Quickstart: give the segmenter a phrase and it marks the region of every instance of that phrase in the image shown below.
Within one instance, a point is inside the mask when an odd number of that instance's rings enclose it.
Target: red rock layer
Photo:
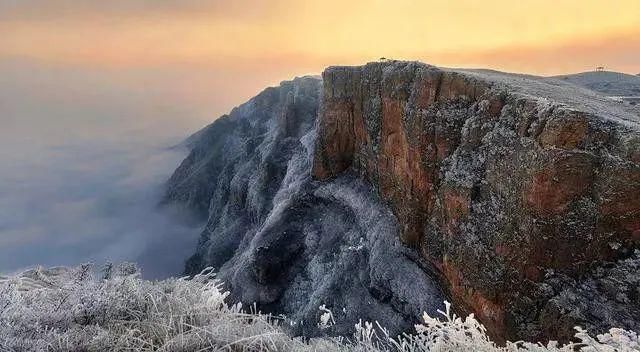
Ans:
[[[548,302],[532,293],[544,280],[545,272],[552,269],[577,277],[596,261],[617,259],[635,247],[640,237],[640,166],[637,159],[637,148],[624,141],[627,135],[637,139],[638,131],[562,105],[544,106],[532,97],[510,92],[508,86],[500,86],[469,74],[440,70],[422,63],[372,63],[362,67],[332,67],[323,73],[324,84],[317,143],[312,173],[316,179],[325,180],[349,169],[367,178],[377,189],[380,197],[387,202],[397,217],[402,241],[417,250],[440,271],[454,302],[475,313],[497,339],[544,339],[565,336],[542,328],[547,323],[539,313]]]

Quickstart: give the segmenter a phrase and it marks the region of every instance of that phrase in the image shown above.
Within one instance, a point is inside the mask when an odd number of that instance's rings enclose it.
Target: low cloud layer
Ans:
[[[146,277],[154,278],[180,274],[184,261],[195,247],[199,228],[174,211],[157,207],[164,183],[187,151],[172,147],[205,122],[196,110],[209,108],[161,94],[158,87],[146,87],[150,80],[140,78],[134,82],[111,72],[44,67],[35,65],[0,62],[0,205],[0,272],[9,272],[36,265],[70,265],[91,261],[99,265],[107,262],[134,261],[139,263]],[[175,82],[165,81],[153,83],[170,85]]]

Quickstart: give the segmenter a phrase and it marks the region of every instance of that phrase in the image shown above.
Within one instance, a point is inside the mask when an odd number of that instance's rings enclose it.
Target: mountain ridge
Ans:
[[[640,80],[639,75],[634,75],[611,71],[588,71],[574,74],[553,76],[552,78],[569,82],[605,94],[613,96],[640,96]]]
[[[293,328],[293,333],[311,336],[320,333],[313,325],[318,304],[326,304],[343,316],[328,333],[347,334],[356,318],[379,320],[394,333],[408,330],[423,311],[434,312],[445,295],[453,298],[455,305],[475,313],[496,339],[569,339],[576,324],[599,332],[613,325],[636,329],[639,321],[635,295],[621,302],[597,286],[607,281],[597,273],[607,267],[630,273],[622,287],[630,292],[637,286],[634,254],[640,229],[633,219],[640,213],[637,196],[640,189],[640,117],[634,108],[618,104],[602,95],[555,79],[473,70],[442,69],[415,62],[390,61],[351,67],[329,67],[321,80],[306,77],[268,89],[206,129],[169,182],[166,200],[196,209],[209,219],[195,254],[186,265],[190,274],[207,265],[216,266],[235,298],[307,323]],[[585,297],[598,297],[596,305],[584,306]],[[606,320],[592,318],[600,313],[609,316]]]

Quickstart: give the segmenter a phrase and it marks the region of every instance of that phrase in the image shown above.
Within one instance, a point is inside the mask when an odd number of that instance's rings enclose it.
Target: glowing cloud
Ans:
[[[339,63],[358,63],[382,56],[407,59],[420,59],[443,65],[470,64],[541,73],[552,73],[580,70],[601,64],[632,72],[640,70],[640,63],[631,63],[626,59],[637,46],[640,29],[640,3],[636,0],[620,0],[606,4],[593,0],[531,0],[515,1],[501,0],[485,1],[465,0],[447,1],[383,0],[365,1],[229,1],[88,1],[80,3],[62,0],[54,0],[45,3],[34,1],[10,2],[0,6],[0,56],[25,57],[76,64],[115,66],[140,66],[178,64],[201,65],[232,69],[288,67],[293,71],[319,71],[325,65]],[[580,61],[571,64],[569,52],[580,51]],[[531,59],[521,55],[523,49]]]

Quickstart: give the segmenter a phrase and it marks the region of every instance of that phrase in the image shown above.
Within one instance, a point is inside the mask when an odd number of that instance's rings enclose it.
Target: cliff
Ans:
[[[640,234],[640,124],[638,110],[617,104],[598,94],[558,80],[477,70],[446,70],[419,63],[391,61],[356,67],[328,67],[321,80],[305,77],[269,89],[195,136],[194,149],[169,182],[167,200],[195,209],[209,218],[196,253],[188,262],[188,273],[213,264],[236,297],[247,303],[256,302],[263,309],[285,314],[303,323],[293,328],[295,333],[316,335],[317,307],[324,303],[340,315],[330,333],[348,334],[358,318],[380,321],[394,333],[409,329],[425,310],[432,314],[446,295],[458,307],[474,313],[496,339],[565,340],[573,336],[573,325],[580,325],[598,333],[614,325],[637,331],[640,327],[639,260],[636,250]]]
[[[196,252],[187,262],[186,272],[193,274],[210,265],[214,266],[234,298],[248,304],[256,303],[259,310],[284,314],[297,324],[289,326],[293,333],[313,336],[321,333],[350,334],[359,319],[376,320],[392,329],[394,334],[411,329],[425,311],[435,315],[445,298],[437,281],[424,269],[427,265],[399,243],[397,223],[392,213],[381,202],[367,183],[347,172],[328,182],[316,182],[310,176],[316,134],[315,123],[321,100],[321,80],[313,77],[302,77],[268,89],[195,135],[191,140],[194,148],[169,181],[166,200],[204,213],[208,219]],[[317,325],[323,304],[333,311],[337,324],[321,332]]]

